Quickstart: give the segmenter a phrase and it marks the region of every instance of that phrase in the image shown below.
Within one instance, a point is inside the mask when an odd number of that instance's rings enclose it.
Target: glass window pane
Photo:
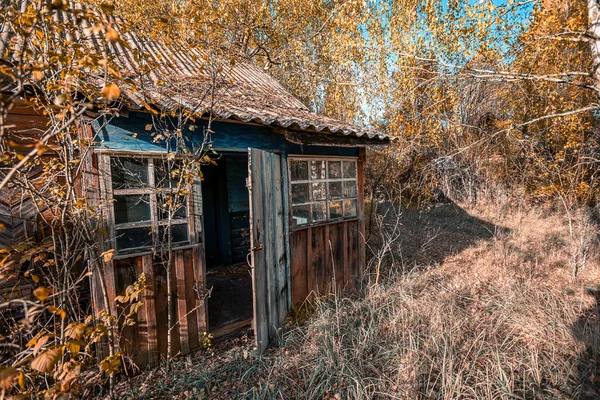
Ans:
[[[133,248],[144,247],[150,247],[152,244],[152,232],[151,227],[140,227],[142,228],[120,229],[116,229],[116,239],[117,251],[121,250]]]
[[[356,163],[353,161],[344,161],[342,165],[343,169],[343,177],[346,178],[355,178],[356,176]]]
[[[309,202],[309,183],[303,183],[301,184],[292,184],[292,204],[296,204],[305,203]]]
[[[325,161],[311,161],[310,164],[310,170],[311,180],[318,180],[325,179],[326,177],[326,167],[325,169],[326,164]]]
[[[290,164],[290,173],[292,181],[304,180],[308,180],[308,161],[290,161],[289,166]]]
[[[150,204],[150,195],[114,195],[114,201],[113,205],[114,209],[115,223],[118,224],[132,222],[151,221]]]
[[[171,226],[171,244],[178,243],[188,242],[189,238],[188,225],[186,224],[176,224]],[[167,245],[169,239],[166,233],[166,226],[159,226],[158,233],[158,241],[164,245]]]
[[[326,200],[326,184],[323,182],[319,183],[311,183],[311,196],[312,201]]]
[[[329,187],[329,198],[330,200],[337,199],[341,199],[342,197],[342,183],[343,182],[340,181],[336,182],[330,182],[328,183]]]
[[[355,199],[351,200],[344,200],[344,217],[353,217],[357,216],[357,201],[358,200]]]
[[[148,167],[147,160],[141,159],[115,157],[111,157],[111,167],[112,185],[113,189],[117,189],[138,188],[147,186],[148,182]]]
[[[296,226],[306,224],[309,222],[310,209],[310,205],[304,205],[300,206],[292,206],[292,226]]]
[[[154,161],[155,186],[158,187],[173,188],[177,188],[178,183],[181,179],[182,170],[181,161],[177,160],[170,161],[166,160],[159,159]],[[186,182],[185,178],[182,182]]]
[[[185,196],[177,196],[171,193],[162,193],[157,196],[158,208],[159,219],[164,220],[168,219],[169,213],[172,212],[173,219],[181,219],[187,217],[187,200]]]
[[[344,182],[344,198],[352,198],[357,197],[357,191],[356,182],[354,181],[346,181],[348,182]]]
[[[333,219],[342,218],[342,202],[340,201],[329,202],[330,215],[330,219]]]
[[[324,202],[320,202],[318,203],[314,203],[312,206],[312,218],[313,222],[318,222],[325,221],[327,218],[327,212],[326,203]]]
[[[340,178],[342,177],[341,166],[341,162],[339,161],[329,161],[328,166],[329,166],[328,175],[329,178]]]

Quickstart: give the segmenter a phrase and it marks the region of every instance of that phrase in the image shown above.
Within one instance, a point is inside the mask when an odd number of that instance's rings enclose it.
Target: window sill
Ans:
[[[359,221],[362,219],[358,216],[355,217],[332,220],[327,221],[319,223],[307,224],[299,226],[293,227],[292,228],[290,224],[290,233],[297,231],[306,230],[306,229],[320,227],[330,225],[334,225],[342,223],[349,222]]]
[[[154,252],[151,248],[147,250],[142,250],[134,252],[128,253],[119,253],[112,258],[116,261],[135,257],[140,257],[154,254]],[[177,251],[191,249],[196,248],[202,246],[202,243],[198,243],[194,244],[190,244],[174,245],[172,249],[173,251]]]

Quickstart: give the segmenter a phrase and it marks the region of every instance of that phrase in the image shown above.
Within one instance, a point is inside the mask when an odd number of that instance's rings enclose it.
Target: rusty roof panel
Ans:
[[[231,119],[271,126],[363,137],[388,141],[389,137],[378,131],[343,122],[312,112],[277,81],[249,60],[242,59],[232,63],[225,57],[213,54],[201,49],[185,49],[182,45],[145,40],[129,31],[121,34],[123,43],[105,43],[102,32],[91,34],[86,31],[87,25],[85,18],[77,21],[71,12],[57,12],[57,19],[62,23],[78,26],[76,38],[69,38],[89,47],[93,51],[106,55],[120,68],[121,73],[134,84],[119,84],[125,105],[134,109],[145,109],[149,103],[164,111],[183,106],[197,114],[211,113],[219,119]],[[108,18],[99,11],[94,11],[104,19],[108,19],[115,30],[119,31],[119,21],[112,17]],[[7,44],[5,32],[1,33],[0,48]]]

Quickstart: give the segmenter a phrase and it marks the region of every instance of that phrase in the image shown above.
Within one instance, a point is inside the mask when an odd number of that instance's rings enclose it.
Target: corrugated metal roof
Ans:
[[[74,26],[77,38],[69,38],[89,47],[98,54],[104,54],[117,65],[124,77],[132,83],[119,83],[123,102],[131,109],[142,109],[152,105],[163,111],[183,106],[197,114],[211,113],[216,118],[237,120],[270,126],[383,140],[389,140],[387,136],[378,131],[332,119],[312,112],[272,77],[250,61],[242,59],[232,63],[228,57],[212,54],[200,49],[191,49],[175,44],[146,40],[130,32],[121,32],[120,37],[124,41],[111,43],[99,39],[104,37],[104,32],[89,33],[91,27],[85,18],[76,18],[70,12],[57,12],[56,17],[62,23]],[[0,34],[0,55],[4,54],[7,37]],[[113,28],[119,32],[119,21],[108,17]],[[101,17],[106,18],[101,12],[95,10]]]

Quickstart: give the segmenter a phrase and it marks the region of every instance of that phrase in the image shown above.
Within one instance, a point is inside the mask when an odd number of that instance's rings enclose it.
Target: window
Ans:
[[[171,238],[171,243],[175,245],[186,244],[190,242],[188,214],[188,208],[186,196],[178,195],[177,189],[178,167],[169,168],[166,161],[160,159],[116,157],[112,156],[110,162],[111,180],[107,189],[112,191],[112,203],[114,227],[114,237],[117,252],[126,253],[133,253],[153,247],[153,243],[168,243],[168,234]],[[169,224],[169,216],[171,216],[171,230],[166,233],[166,228]]]
[[[289,164],[292,227],[313,224],[317,224],[329,221],[354,218],[358,217],[358,192],[356,160],[346,159],[320,159],[290,158]]]

